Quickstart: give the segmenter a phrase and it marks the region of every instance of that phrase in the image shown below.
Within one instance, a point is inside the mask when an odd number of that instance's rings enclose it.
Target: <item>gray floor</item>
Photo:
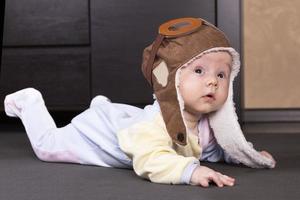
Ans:
[[[232,187],[219,188],[212,186],[207,189],[195,186],[177,185],[164,185],[151,183],[136,176],[132,170],[115,169],[91,166],[83,166],[74,164],[52,163],[47,163],[39,161],[33,153],[27,138],[24,132],[5,130],[0,131],[0,200],[14,200],[18,199],[27,200],[65,200],[70,199],[74,200],[81,199],[110,199],[114,200],[121,199],[139,199],[143,200],[148,199],[162,199],[166,200],[183,199],[195,200],[206,199],[244,199],[254,200],[257,199],[300,199],[300,193],[299,189],[300,183],[300,134],[252,134],[247,136],[248,140],[253,142],[258,149],[266,149],[270,151],[277,160],[277,167],[272,170],[266,170],[252,169],[241,166],[234,166],[221,163],[214,164],[208,163],[203,164],[236,178],[236,185]]]

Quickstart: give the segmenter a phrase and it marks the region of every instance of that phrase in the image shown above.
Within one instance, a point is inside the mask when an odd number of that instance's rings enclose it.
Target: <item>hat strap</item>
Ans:
[[[152,77],[152,71],[154,66],[153,66],[156,54],[162,42],[165,37],[163,35],[159,34],[158,35],[155,40],[154,42],[150,53],[150,57],[146,65],[146,71],[147,77],[150,77],[147,79],[151,81],[149,82],[151,86],[153,86]]]

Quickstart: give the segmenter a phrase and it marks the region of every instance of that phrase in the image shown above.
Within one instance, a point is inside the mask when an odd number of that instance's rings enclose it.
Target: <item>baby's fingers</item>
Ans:
[[[260,154],[275,161],[272,155],[266,151],[261,151]]]
[[[223,184],[229,186],[233,186],[235,182],[235,179],[228,176],[224,175],[220,173],[218,173],[221,180]]]
[[[214,181],[217,186],[219,187],[223,187],[224,183],[223,185],[222,179],[221,181],[219,174],[218,176],[218,173],[213,173],[210,178],[210,180]]]
[[[209,181],[207,179],[203,179],[202,181],[201,179],[199,184],[203,187],[208,187],[209,185]]]

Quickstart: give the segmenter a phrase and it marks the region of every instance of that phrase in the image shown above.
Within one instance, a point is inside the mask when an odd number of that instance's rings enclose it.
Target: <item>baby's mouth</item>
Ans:
[[[209,94],[202,96],[207,100],[211,101],[215,100],[215,95],[213,93],[209,93]]]

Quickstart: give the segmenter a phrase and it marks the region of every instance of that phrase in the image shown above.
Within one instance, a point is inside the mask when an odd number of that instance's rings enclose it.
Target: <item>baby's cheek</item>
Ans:
[[[228,93],[223,91],[224,92],[220,92],[217,96],[219,103],[222,104],[226,102],[228,95]]]
[[[195,87],[191,84],[188,82],[183,82],[179,87],[179,91],[182,96],[186,98],[187,97],[191,96],[191,93],[192,95],[195,91]]]
[[[224,85],[226,86],[219,88],[221,89],[220,92],[221,100],[224,104],[225,103],[228,97],[229,90],[228,92],[229,88],[228,85]]]

